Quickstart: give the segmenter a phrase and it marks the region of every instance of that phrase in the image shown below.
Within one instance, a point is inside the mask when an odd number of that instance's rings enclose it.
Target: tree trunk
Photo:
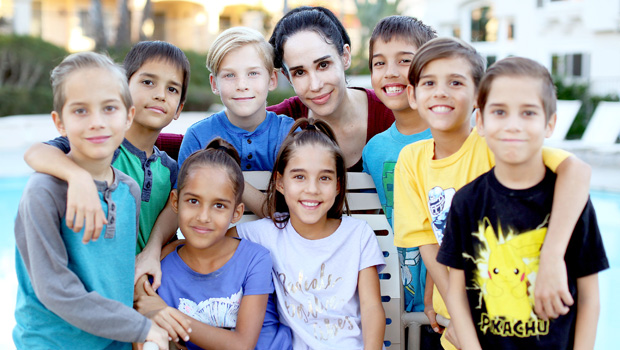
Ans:
[[[152,19],[152,5],[151,0],[146,0],[145,5],[143,11],[140,28],[139,33],[140,31],[140,41],[150,40],[151,38],[144,33],[144,25],[145,23],[148,19]]]
[[[95,50],[99,52],[103,51],[107,49],[107,42],[103,18],[102,7],[101,0],[92,0],[92,5],[90,13],[93,23],[94,30],[95,36]]]
[[[131,44],[131,36],[130,19],[130,15],[128,7],[128,0],[119,0],[119,13],[120,17],[117,29],[117,35],[115,45],[118,48],[128,48]]]

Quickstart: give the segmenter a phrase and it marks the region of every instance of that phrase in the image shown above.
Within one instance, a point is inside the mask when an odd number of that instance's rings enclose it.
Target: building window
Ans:
[[[557,54],[552,56],[552,67],[551,71],[554,76],[565,78],[587,78],[588,72],[588,58],[587,54],[579,53],[574,54]]]
[[[493,15],[493,9],[490,7],[482,7],[473,10],[471,14],[471,42],[493,42],[497,40],[498,23],[497,19]]]
[[[514,20],[510,19],[508,23],[507,34],[507,39],[510,40],[514,40],[515,38],[515,27]]]

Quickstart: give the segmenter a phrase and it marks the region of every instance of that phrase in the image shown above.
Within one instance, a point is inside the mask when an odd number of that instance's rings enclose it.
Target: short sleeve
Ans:
[[[360,241],[361,249],[361,256],[360,260],[359,271],[372,266],[376,266],[378,272],[381,272],[385,267],[385,260],[376,236],[374,232],[368,224],[364,221],[362,231],[362,236]]]
[[[178,169],[180,169],[184,161],[195,151],[201,148],[200,143],[196,134],[193,127],[190,127],[187,131],[184,137],[180,147],[178,159],[177,163],[178,165]]]
[[[556,170],[561,163],[572,155],[571,153],[560,149],[547,147],[543,147],[542,153],[543,159],[544,164],[550,169],[554,172],[558,172]]]
[[[61,136],[54,139],[45,142],[43,143],[57,148],[63,152],[63,153],[67,154],[71,151],[70,144],[68,138],[64,136]]]
[[[394,170],[394,243],[397,247],[410,248],[430,244],[438,244],[437,240],[432,230],[431,224],[427,214],[428,209],[425,206],[421,198],[416,181],[420,180],[414,173],[415,161],[408,155],[412,153],[412,146],[423,146],[414,144],[405,147],[400,154]]]
[[[590,199],[589,199],[580,218],[577,223],[567,249],[566,259],[567,265],[573,265],[567,269],[575,271],[576,278],[587,276],[609,268],[609,264],[598,225],[595,211]]]
[[[249,268],[246,277],[244,288],[244,295],[250,295],[271,294],[274,290],[273,280],[271,273],[273,266],[269,251],[262,247],[252,244],[254,245],[253,249],[258,250],[256,254],[248,261]]]

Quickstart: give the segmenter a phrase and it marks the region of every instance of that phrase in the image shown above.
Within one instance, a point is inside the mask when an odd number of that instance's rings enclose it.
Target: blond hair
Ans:
[[[124,69],[120,66],[116,64],[108,57],[104,55],[92,52],[82,52],[69,55],[57,66],[51,72],[50,80],[53,92],[53,109],[62,117],[61,112],[67,98],[65,94],[64,84],[68,76],[73,73],[82,69],[95,68],[107,69],[111,74],[111,80],[116,79],[122,101],[128,111],[133,104]]]
[[[245,27],[235,27],[223,31],[216,39],[211,46],[206,58],[206,67],[213,75],[217,75],[219,71],[221,63],[226,55],[233,50],[237,49],[249,44],[254,45],[258,53],[261,58],[266,69],[271,73],[274,69],[274,55],[272,46],[266,40],[261,33],[253,29]]]

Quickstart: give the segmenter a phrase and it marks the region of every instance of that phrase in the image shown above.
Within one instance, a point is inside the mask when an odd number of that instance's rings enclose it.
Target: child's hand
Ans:
[[[161,250],[157,251],[157,248],[151,249],[148,245],[145,249],[136,256],[135,261],[135,265],[134,284],[137,284],[138,279],[145,275],[149,275],[153,277],[153,284],[152,286],[155,291],[160,286],[161,280],[161,267],[160,258]]]
[[[169,350],[169,344],[168,335],[165,330],[161,328],[154,322],[152,322],[151,327],[146,337],[146,341],[150,342],[154,342],[160,350]],[[137,348],[142,349],[142,344],[140,344]]]
[[[134,307],[137,311],[146,316],[150,318],[149,316],[169,306],[165,302],[160,296],[156,294],[148,280],[149,279],[145,279],[143,284],[145,295],[141,293],[138,293],[138,298],[134,297]]]
[[[191,333],[191,322],[188,317],[175,308],[167,307],[149,316],[147,315],[154,322],[168,332],[169,339],[172,339],[175,343],[182,339],[185,341],[190,341],[189,333]]]
[[[96,241],[99,237],[103,228],[103,225],[107,224],[107,220],[102,209],[97,189],[92,177],[87,171],[75,173],[68,181],[66,217],[66,225],[75,232],[80,232],[84,227],[84,232],[82,242],[87,243],[91,240]]]
[[[443,327],[441,327],[438,323],[436,319],[436,315],[437,315],[432,305],[425,304],[424,312],[429,320],[431,326],[433,330],[437,333],[442,334],[443,332]]]
[[[569,306],[573,305],[574,301],[568,289],[567,274],[564,256],[555,258],[541,253],[538,273],[536,278],[534,295],[535,297],[535,312],[539,318],[546,320],[564,315],[569,312]]]
[[[147,279],[144,283],[144,289],[147,295],[140,296],[134,304],[135,308],[141,313],[149,318],[158,325],[168,332],[169,337],[175,342],[179,342],[179,337],[185,341],[189,341],[189,333],[191,333],[191,322],[189,318],[178,310],[170,307],[155,292]]]

